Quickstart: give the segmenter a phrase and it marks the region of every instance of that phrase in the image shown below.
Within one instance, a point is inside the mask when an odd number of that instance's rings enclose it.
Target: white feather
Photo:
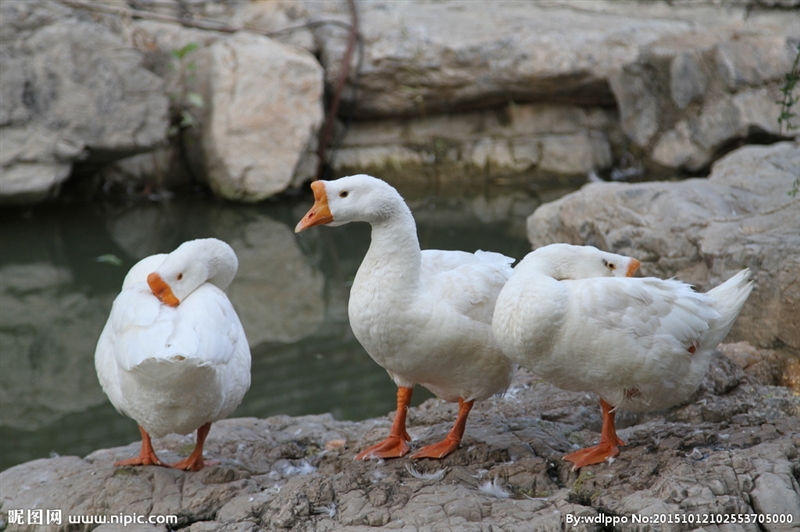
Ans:
[[[116,409],[137,421],[151,436],[158,437],[171,433],[188,434],[202,425],[228,416],[241,401],[250,384],[250,353],[244,331],[236,313],[224,292],[201,275],[211,274],[224,277],[232,279],[236,270],[235,255],[231,264],[229,246],[215,239],[202,239],[185,244],[170,254],[147,257],[133,267],[124,280],[122,291],[115,300],[107,323],[99,339],[95,355],[95,364],[102,388]],[[186,288],[175,292],[185,294],[177,308],[164,305],[151,291],[146,281],[147,275],[155,271],[170,271],[177,268],[185,273],[180,277]],[[219,262],[212,268],[196,268],[203,261]]]
[[[711,353],[730,328],[751,290],[748,270],[742,271],[724,284],[706,294],[696,293],[684,282],[651,278],[601,277],[574,280],[573,269],[582,267],[582,261],[588,260],[585,249],[577,250],[566,247],[552,249],[548,246],[531,253],[520,263],[498,298],[493,325],[496,338],[509,357],[554,384],[567,390],[596,392],[609,404],[639,411],[666,408],[686,399],[698,386],[708,366]]]

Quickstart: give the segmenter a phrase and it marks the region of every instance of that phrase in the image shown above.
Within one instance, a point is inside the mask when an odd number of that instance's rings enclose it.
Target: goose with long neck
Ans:
[[[333,226],[359,221],[371,224],[371,244],[353,282],[348,307],[350,325],[356,337],[371,357],[385,369],[398,387],[396,415],[388,438],[358,454],[355,459],[400,457],[410,452],[405,420],[414,385],[421,384],[446,401],[460,403],[457,420],[443,441],[423,447],[412,458],[441,458],[456,450],[462,439],[468,415],[474,403],[506,389],[511,381],[512,365],[495,344],[491,329],[491,317],[497,295],[511,273],[511,259],[497,253],[427,250],[421,251],[412,214],[400,194],[386,182],[367,175],[355,175],[332,181],[312,182],[315,204],[297,225],[297,232],[322,223]]]
[[[196,446],[188,458],[170,466],[181,469],[198,470],[204,466],[203,447],[212,423],[229,415],[241,402],[250,384],[250,351],[241,322],[224,292],[237,273],[238,261],[231,247],[218,239],[199,239],[184,243],[171,253],[154,255],[141,260],[126,275],[121,292],[115,300],[108,321],[100,336],[95,354],[95,366],[103,389],[117,410],[137,421],[143,439],[139,456],[119,461],[114,465],[167,465],[159,459],[152,447],[151,438],[173,433],[186,434],[197,430]]]
[[[593,259],[594,250],[580,246],[554,245],[537,249],[526,256],[516,267],[512,276],[499,295],[493,318],[493,330],[498,343],[508,357],[555,385],[566,390],[595,392],[599,395],[603,414],[603,425],[599,444],[567,455],[563,458],[574,463],[573,469],[602,462],[619,454],[619,446],[625,443],[616,435],[614,415],[617,407],[637,411],[661,410],[684,401],[697,389],[708,367],[712,352],[728,333],[752,289],[749,270],[740,271],[723,284],[704,294],[694,292],[690,286],[680,281],[651,278],[577,278],[579,269]]]

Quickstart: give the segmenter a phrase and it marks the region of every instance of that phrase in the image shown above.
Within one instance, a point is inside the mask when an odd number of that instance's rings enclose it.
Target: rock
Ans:
[[[743,141],[755,134],[779,136],[781,132],[777,118],[780,110],[776,104],[781,98],[780,89],[797,53],[796,38],[778,28],[768,33],[742,32],[738,27],[709,32],[705,30],[676,36],[672,35],[650,43],[641,51],[638,58],[612,74],[609,79],[618,103],[623,130],[636,145],[662,166],[697,171],[707,167],[716,157],[718,152],[736,140]]]
[[[614,517],[627,519],[614,529],[678,531],[697,528],[686,523],[631,524],[632,518],[655,519],[668,515],[692,518],[722,519],[733,514],[795,515],[800,491],[793,473],[800,465],[798,426],[800,419],[800,399],[784,388],[747,383],[737,365],[718,355],[713,358],[711,374],[692,403],[632,421],[618,432],[627,443],[613,462],[572,471],[561,455],[596,438],[601,419],[596,397],[557,390],[521,368],[507,394],[475,405],[462,447],[441,462],[398,460],[353,462],[355,452],[383,437],[390,424],[388,417],[357,422],[336,421],[331,415],[229,419],[214,424],[206,444],[207,457],[221,462],[196,474],[156,467],[114,468],[112,462],[138,452],[138,444],[95,452],[84,458],[62,457],[23,463],[0,473],[1,515],[9,532],[58,528],[9,522],[10,511],[37,508],[61,509],[64,521],[72,515],[107,517],[114,515],[177,516],[168,529],[191,531],[316,530],[359,532],[369,529],[480,531],[489,530],[595,530]],[[414,448],[441,438],[451,425],[456,408],[440,400],[431,400],[409,411],[409,428]],[[173,435],[155,441],[155,449],[164,459],[172,462],[191,448],[191,438]],[[789,530],[785,523],[766,524],[720,530]],[[693,421],[679,421],[687,407],[703,414]],[[740,414],[730,415],[730,405],[740,405]],[[732,383],[723,392],[713,381]]]
[[[636,257],[642,261],[642,274],[665,278],[675,276],[705,291],[721,283],[742,267],[753,269],[756,286],[731,332],[732,340],[745,339],[760,347],[784,346],[800,352],[800,332],[796,324],[800,322],[800,232],[800,197],[789,196],[793,181],[800,173],[800,143],[784,142],[774,145],[745,147],[731,153],[716,163],[708,179],[691,179],[680,182],[659,182],[634,184],[600,183],[586,185],[580,191],[538,208],[528,220],[528,236],[534,247],[556,242],[594,245],[600,248]]]
[[[251,28],[255,28],[271,33],[270,37],[284,44],[304,49],[313,54],[319,51],[310,26],[305,26],[311,11],[301,2],[294,0],[274,0],[269,2],[247,2],[242,5],[238,5],[231,18],[231,23]]]
[[[99,165],[137,153],[148,151],[165,142],[168,124],[167,99],[163,92],[163,81],[142,66],[142,55],[100,24],[77,16],[76,12],[57,2],[46,0],[25,1],[9,0],[1,5],[0,28],[3,38],[0,60],[4,74],[0,79],[0,138],[3,148],[0,158],[0,201],[7,203],[33,203],[54,197],[76,163],[83,165]]]
[[[343,175],[364,172],[401,183],[448,185],[464,185],[469,182],[483,183],[487,178],[496,179],[508,175],[523,176],[526,181],[536,180],[539,184],[562,185],[569,182],[559,176],[578,176],[581,183],[588,172],[609,168],[612,163],[611,137],[618,126],[615,113],[597,108],[585,109],[575,105],[515,104],[498,109],[416,118],[397,118],[353,123],[337,151],[334,161],[334,171]]]
[[[457,2],[408,2],[359,5],[360,28],[365,45],[363,63],[360,74],[351,71],[343,103],[359,117],[415,116],[494,106],[510,102],[551,101],[589,105],[614,105],[614,100],[606,78],[609,72],[635,59],[639,47],[661,36],[683,32],[690,26],[685,22],[676,19],[631,17],[611,12],[589,12],[573,8],[566,2],[546,7],[529,4],[504,5],[502,10],[490,5],[462,5]],[[347,36],[346,28],[323,24],[314,30],[320,45],[328,83],[333,85],[338,78]],[[323,7],[349,22],[349,15],[344,2]],[[351,85],[358,79],[357,95]]]
[[[244,33],[239,33],[196,52],[198,92],[203,98],[203,107],[197,110],[200,124],[195,132],[200,137],[188,146],[193,153],[194,171],[205,179],[216,194],[227,199],[251,202],[262,200],[311,178],[316,173],[316,136],[323,117],[321,100],[323,91],[322,70],[315,58],[304,51],[286,46],[265,37]]]
[[[624,5],[614,2],[596,2],[578,7],[570,2],[492,6],[418,0],[414,2],[358,4],[359,27],[363,40],[363,59],[354,59],[343,94],[343,116],[354,120],[333,162],[334,170],[341,175],[364,169],[378,174],[425,174],[476,177],[520,176],[542,184],[548,176],[581,175],[607,170],[633,147],[651,170],[676,169],[695,171],[704,168],[734,143],[778,135],[778,88],[794,57],[798,14],[784,11],[761,11],[754,18],[740,5],[722,9],[686,3],[679,7],[657,2]],[[345,2],[304,3],[312,21],[328,86],[334,88],[340,75],[351,16]],[[557,114],[573,105],[597,114],[607,113],[615,127],[599,132],[575,116],[571,125],[579,131],[566,135],[555,130],[539,130],[536,135],[521,135],[509,113],[532,102]],[[482,130],[475,125],[498,122],[499,134]],[[437,21],[451,21],[445,29]],[[391,127],[394,135],[381,135]]]
[[[631,4],[603,0],[579,5],[567,0],[496,6],[443,1],[358,3],[361,40],[342,95],[341,124],[328,161],[334,174],[365,172],[432,181],[515,179],[542,186],[575,185],[587,175],[619,175],[620,168],[640,175],[644,169],[700,171],[737,143],[778,139],[778,88],[791,63],[799,16],[788,0],[726,4],[652,2]],[[4,146],[0,201],[33,203],[55,195],[66,178],[100,171],[107,190],[149,191],[187,184],[186,158],[192,173],[223,198],[246,202],[259,201],[315,177],[317,133],[322,120],[323,76],[330,92],[339,78],[351,19],[347,1],[199,2],[138,2],[135,9],[171,17],[215,19],[225,31],[185,28],[176,23],[129,19],[122,0],[113,5],[123,15],[102,13],[98,5],[76,10],[51,0],[11,0],[4,4],[4,63],[0,117]],[[173,149],[103,170],[104,165],[164,143],[167,119]],[[67,42],[81,31],[92,37],[83,53],[62,58],[56,42]],[[70,80],[70,74],[89,76],[97,86],[88,98]],[[52,84],[44,74],[55,71],[64,81]],[[38,109],[55,96],[59,109]],[[167,118],[165,93],[169,94],[172,116]]]
[[[655,46],[660,39],[691,40],[715,33],[729,37],[736,31],[759,38],[790,36],[798,16],[786,11],[763,12],[755,17],[749,15],[744,4],[726,9],[686,3],[678,7],[662,1],[632,5],[613,2],[594,2],[577,6],[570,1],[553,2],[545,6],[534,4],[505,4],[500,10],[494,6],[418,0],[414,2],[359,4],[359,27],[364,39],[364,57],[360,75],[351,70],[344,102],[360,117],[414,116],[486,107],[512,102],[542,101],[607,106],[616,104],[618,97],[609,84],[609,77],[635,61],[644,47]],[[347,39],[347,27],[320,23],[314,31],[321,48],[321,58],[330,86],[338,79]],[[335,18],[349,24],[350,16],[346,1],[306,4],[316,21]],[[703,88],[702,77],[676,79],[676,91],[681,101]],[[752,43],[746,42],[733,52],[753,58],[762,52],[748,48]],[[676,65],[676,72],[692,71],[691,60]],[[769,75],[781,63],[769,62]],[[735,59],[750,68],[754,62]],[[352,90],[357,78],[358,92]]]
[[[746,342],[739,342],[720,345],[719,350],[738,365],[759,384],[772,385],[783,385],[782,378],[787,361],[776,352],[772,350],[755,348]]]

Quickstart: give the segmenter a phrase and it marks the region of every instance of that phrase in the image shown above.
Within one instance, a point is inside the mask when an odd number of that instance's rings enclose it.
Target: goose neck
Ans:
[[[393,271],[398,276],[406,280],[418,278],[421,264],[421,253],[415,225],[410,212],[397,215],[377,223],[372,224],[371,243],[363,264],[372,269],[378,267],[385,276]]]

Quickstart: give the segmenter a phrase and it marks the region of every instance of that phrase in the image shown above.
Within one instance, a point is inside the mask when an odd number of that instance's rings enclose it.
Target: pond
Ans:
[[[244,324],[252,350],[252,387],[232,417],[331,413],[338,419],[358,420],[383,415],[394,409],[396,388],[383,369],[372,361],[352,335],[347,321],[347,300],[351,281],[369,245],[369,228],[366,224],[313,228],[295,236],[293,228],[312,203],[309,193],[248,206],[227,203],[199,194],[158,202],[144,200],[120,205],[72,203],[26,208],[3,207],[0,218],[0,471],[27,460],[57,455],[85,455],[97,449],[129,444],[140,439],[135,422],[116,412],[99,387],[93,361],[95,345],[127,269],[144,256],[172,250],[185,240],[214,236],[230,243],[240,259],[239,272],[228,292]],[[486,183],[457,190],[400,188],[416,218],[422,248],[496,251],[519,259],[531,249],[525,235],[525,219],[539,204],[567,193],[569,188],[538,192],[526,187]],[[413,405],[432,395],[418,386]]]

